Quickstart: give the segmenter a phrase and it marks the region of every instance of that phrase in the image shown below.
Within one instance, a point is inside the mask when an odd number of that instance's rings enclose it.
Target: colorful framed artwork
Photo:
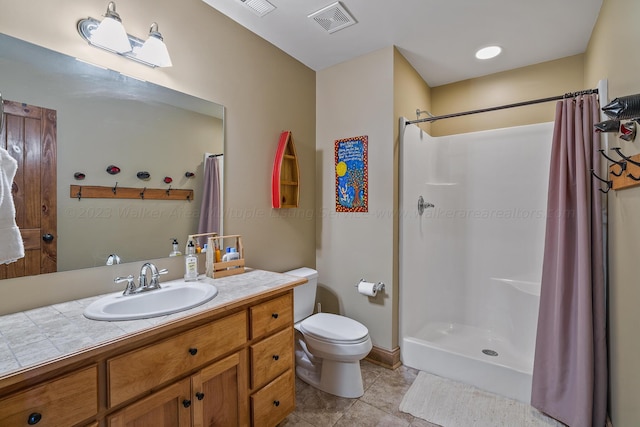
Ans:
[[[335,194],[336,212],[368,212],[368,136],[361,136],[337,140],[335,142]]]

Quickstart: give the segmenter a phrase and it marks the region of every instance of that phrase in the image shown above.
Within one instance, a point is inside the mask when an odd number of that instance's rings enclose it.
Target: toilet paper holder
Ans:
[[[379,292],[384,291],[385,287],[385,285],[383,282],[379,282],[374,284],[374,288],[372,289],[376,292]],[[356,289],[359,287],[360,283],[368,281],[364,279],[362,277],[358,283],[354,285]]]

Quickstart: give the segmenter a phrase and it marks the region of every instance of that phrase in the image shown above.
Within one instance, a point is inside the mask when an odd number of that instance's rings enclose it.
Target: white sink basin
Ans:
[[[217,288],[210,284],[191,281],[176,280],[161,283],[161,289],[126,296],[119,292],[107,295],[95,301],[85,308],[84,316],[90,319],[112,321],[142,319],[166,315],[190,309],[207,302],[214,298],[218,292]]]

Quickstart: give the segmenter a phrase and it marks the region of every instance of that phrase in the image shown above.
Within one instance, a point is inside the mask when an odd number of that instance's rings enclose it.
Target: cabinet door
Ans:
[[[178,382],[133,403],[116,413],[107,418],[107,425],[111,427],[141,427],[145,426],[164,427],[187,427],[191,425],[191,404],[193,403],[190,397],[190,381],[188,377],[183,380]]]
[[[247,387],[246,350],[243,350],[230,356],[203,369],[192,377],[192,399],[194,403],[193,413],[194,417],[194,426],[198,427],[231,426],[245,426],[249,423]]]

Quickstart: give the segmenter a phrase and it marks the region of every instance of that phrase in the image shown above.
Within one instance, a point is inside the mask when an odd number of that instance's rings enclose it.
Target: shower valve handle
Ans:
[[[425,209],[435,207],[435,205],[424,200],[423,196],[419,196],[418,203],[418,211],[419,215],[423,214]]]

